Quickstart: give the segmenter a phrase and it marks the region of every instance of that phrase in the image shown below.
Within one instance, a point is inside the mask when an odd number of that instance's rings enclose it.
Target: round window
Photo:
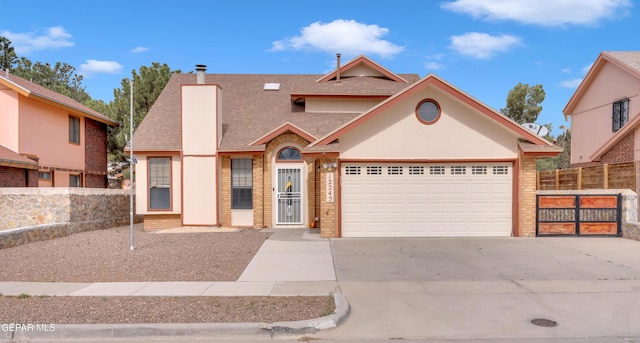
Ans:
[[[440,107],[435,101],[430,99],[422,100],[418,105],[416,109],[416,115],[420,121],[426,124],[433,124],[439,119],[440,115]]]

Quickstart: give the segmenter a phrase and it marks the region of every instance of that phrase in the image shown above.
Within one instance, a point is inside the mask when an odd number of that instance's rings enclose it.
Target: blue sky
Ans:
[[[70,63],[85,77],[86,90],[94,99],[111,100],[122,79],[131,75],[131,71],[155,62],[166,63],[174,70],[192,71],[195,64],[207,64],[209,73],[287,73],[322,74],[335,68],[335,53],[342,53],[344,63],[362,53],[396,73],[416,73],[423,77],[432,72],[497,110],[504,107],[508,91],[519,82],[543,85],[547,95],[538,123],[552,123],[556,135],[560,125],[569,126],[562,114],[562,110],[590,66],[602,50],[639,50],[637,4],[630,0],[517,0],[373,1],[369,0],[333,1],[247,1],[149,1],[145,0],[123,1],[31,1],[28,9],[9,0],[0,0],[0,6],[5,10],[0,23],[0,35],[10,38],[18,54],[33,61]]]

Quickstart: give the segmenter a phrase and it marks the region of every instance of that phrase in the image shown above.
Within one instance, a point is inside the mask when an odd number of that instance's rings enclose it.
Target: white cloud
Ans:
[[[433,61],[427,61],[425,64],[426,69],[431,70],[440,70],[445,68],[445,65],[441,63]]]
[[[492,35],[485,33],[472,32],[457,36],[451,36],[449,48],[461,54],[478,59],[489,59],[493,57],[493,55],[499,52],[505,52],[513,48],[522,44],[521,39],[515,36],[503,34],[501,35]]]
[[[317,50],[354,56],[360,54],[375,54],[385,58],[390,58],[404,50],[404,48],[381,38],[388,34],[389,30],[375,25],[369,25],[350,20],[339,19],[329,23],[315,22],[301,29],[300,34],[296,36],[273,42],[270,51],[299,50]]]
[[[57,49],[67,47],[72,47],[76,44],[72,40],[72,35],[66,32],[62,26],[49,27],[44,33],[33,32],[25,33],[16,33],[5,30],[0,32],[0,36],[3,36],[11,40],[13,46],[18,55],[26,55],[35,51],[51,49]]]
[[[476,18],[487,20],[509,20],[527,24],[546,26],[579,25],[593,25],[604,19],[628,15],[632,6],[631,0],[562,0],[542,1],[520,0],[456,0],[443,3],[440,7],[454,12],[468,14]]]
[[[582,78],[574,78],[576,79],[566,80],[562,82],[561,81],[561,86],[565,88],[574,89],[578,87],[582,81]]]
[[[149,51],[149,48],[143,46],[139,46],[131,50],[130,51],[130,52],[135,53],[139,53]]]
[[[79,74],[82,74],[83,76],[87,76],[91,74],[97,74],[101,73],[106,74],[117,74],[122,70],[123,66],[115,61],[106,61],[90,60],[86,60],[86,63],[82,64],[79,69]]]
[[[572,71],[572,69],[568,67],[561,69],[561,72],[564,73],[571,73]]]

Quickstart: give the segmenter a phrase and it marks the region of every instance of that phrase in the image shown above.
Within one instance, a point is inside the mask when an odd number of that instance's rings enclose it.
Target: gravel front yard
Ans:
[[[130,252],[130,227],[122,227],[105,230],[85,232],[48,241],[37,242],[0,250],[0,281],[63,282],[130,282],[163,281],[236,281],[270,233],[250,229],[237,232],[193,233],[147,233],[139,223],[135,228],[135,250]],[[320,297],[54,297],[22,296],[18,297],[0,296],[0,323],[80,324],[85,323],[208,323],[293,321],[316,318],[332,313],[334,309],[333,297],[326,296]]]
[[[130,251],[130,231],[128,226],[105,230],[84,232],[52,240],[37,242],[0,250],[0,281],[69,282],[133,282],[156,281],[236,281],[270,233],[249,229],[238,232],[194,233],[152,233],[142,231],[142,226],[137,224],[134,231],[134,251]]]

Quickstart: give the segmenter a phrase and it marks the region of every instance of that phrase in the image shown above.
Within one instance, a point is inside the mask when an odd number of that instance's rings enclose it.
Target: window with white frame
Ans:
[[[231,159],[231,177],[232,199],[232,209],[253,209],[252,184],[252,176],[253,172],[252,167],[253,159]]]
[[[158,157],[150,158],[148,160],[148,177],[149,199],[149,209],[166,210],[171,208],[171,158],[167,157],[157,158]]]

